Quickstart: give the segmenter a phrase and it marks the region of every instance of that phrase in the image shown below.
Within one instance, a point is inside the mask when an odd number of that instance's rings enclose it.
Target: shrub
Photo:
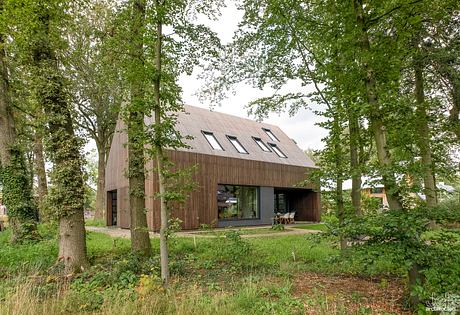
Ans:
[[[412,269],[412,275],[417,276],[411,279],[418,281],[411,286],[411,295],[416,297],[412,301],[419,299],[425,301],[433,295],[441,295],[445,293],[451,293],[460,294],[460,286],[458,282],[460,274],[460,231],[447,228],[446,223],[459,221],[460,215],[457,209],[450,206],[442,205],[433,209],[428,209],[423,207],[407,210],[392,210],[371,213],[359,218],[349,218],[342,228],[336,227],[330,231],[336,235],[342,235],[351,242],[355,255],[348,255],[352,260],[360,259],[363,264],[376,268],[375,261],[377,257],[384,255],[388,265],[396,265],[409,273]],[[433,222],[440,224],[436,230],[432,229]]]
[[[271,229],[277,231],[283,231],[285,230],[285,226],[284,225],[279,223],[276,223],[272,225]]]
[[[240,232],[236,230],[232,230],[225,233],[225,237],[217,237],[216,239],[215,246],[217,246],[216,257],[220,262],[223,262],[235,268],[240,268],[247,264],[249,261],[250,254],[252,250],[251,246],[248,242],[241,238]]]

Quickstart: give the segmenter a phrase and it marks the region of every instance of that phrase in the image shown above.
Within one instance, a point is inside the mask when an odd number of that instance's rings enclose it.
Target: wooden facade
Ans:
[[[172,216],[183,220],[183,229],[194,229],[199,228],[201,224],[216,224],[218,220],[217,201],[217,190],[218,184],[241,185],[290,189],[292,197],[292,203],[297,212],[296,220],[320,221],[320,194],[316,191],[317,187],[310,185],[300,188],[294,186],[307,179],[308,174],[313,168],[255,160],[198,153],[189,151],[167,151],[170,158],[178,168],[196,165],[197,169],[193,177],[198,186],[196,190],[192,192],[184,205],[173,211]],[[129,218],[128,181],[125,175],[127,167],[127,150],[125,145],[127,138],[125,133],[118,132],[114,135],[106,171],[106,189],[108,194],[112,191],[117,190],[117,226],[124,228],[129,228],[130,222]],[[150,170],[145,183],[146,195],[146,208],[148,212],[148,225],[153,230],[158,230],[160,222],[159,200],[152,198],[158,190],[157,174],[151,171],[153,167],[153,162],[149,162],[146,169]],[[112,221],[110,196],[108,195],[107,202],[107,224],[111,225]]]

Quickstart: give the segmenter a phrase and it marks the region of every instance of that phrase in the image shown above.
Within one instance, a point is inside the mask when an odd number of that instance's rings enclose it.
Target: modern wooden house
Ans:
[[[276,126],[196,107],[186,106],[185,113],[179,113],[177,127],[183,136],[189,135],[194,138],[187,141],[190,147],[174,151],[166,151],[177,167],[198,165],[193,179],[198,183],[198,188],[192,192],[184,206],[172,212],[172,216],[183,220],[183,229],[197,229],[202,224],[221,226],[235,226],[271,224],[275,213],[296,212],[296,220],[320,221],[320,195],[315,184],[305,184],[300,187],[296,185],[308,178],[308,173],[316,167],[309,157],[283,132]],[[130,226],[128,191],[128,181],[125,175],[128,155],[126,146],[127,136],[123,131],[122,123],[118,121],[117,130],[114,136],[106,168],[107,212],[107,224],[126,228]],[[145,184],[149,227],[153,230],[159,229],[160,220],[159,201],[151,197],[159,190],[155,174],[149,174]],[[153,169],[153,162],[149,162],[146,169]]]

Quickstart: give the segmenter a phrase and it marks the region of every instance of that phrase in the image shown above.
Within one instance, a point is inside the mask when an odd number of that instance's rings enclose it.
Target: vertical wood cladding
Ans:
[[[193,176],[198,185],[197,189],[190,194],[185,204],[179,208],[173,210],[172,216],[180,218],[183,222],[183,229],[196,229],[202,224],[217,224],[217,200],[216,193],[218,184],[248,185],[274,187],[292,187],[308,177],[308,168],[253,160],[224,157],[183,151],[168,151],[168,155],[178,168],[189,167],[197,164],[198,169]],[[117,189],[118,194],[118,226],[129,229],[129,221],[128,182],[125,176],[127,165],[127,152],[123,143],[126,143],[126,135],[122,133],[115,133],[107,165],[106,178],[106,191]],[[156,174],[152,172],[153,163],[149,162],[146,167],[149,172],[146,181],[146,208],[148,212],[148,222],[150,229],[159,230],[160,215],[159,210],[160,206],[159,201],[153,197],[158,191],[158,183]],[[302,220],[318,221],[320,217],[320,206],[319,193],[311,191],[307,193],[299,191],[296,200],[296,207],[299,212],[298,217]],[[306,185],[303,189],[315,189],[314,185]]]

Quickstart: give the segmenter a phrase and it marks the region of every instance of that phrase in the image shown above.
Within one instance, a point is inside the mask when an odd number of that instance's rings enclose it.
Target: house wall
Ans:
[[[389,206],[385,190],[385,188],[382,189],[382,193],[373,193],[371,188],[368,188],[361,190],[370,197],[374,198],[378,198],[382,199],[382,205],[385,207],[389,207]]]
[[[199,228],[200,224],[218,225],[217,208],[217,184],[248,185],[261,187],[261,215],[260,224],[269,224],[273,214],[273,187],[292,187],[307,178],[310,169],[303,167],[210,155],[180,151],[167,151],[168,155],[178,168],[188,167],[196,164],[198,168],[192,178],[198,185],[197,189],[191,193],[185,204],[172,210],[172,216],[180,218],[183,222],[183,229],[194,229]],[[123,144],[127,141],[125,133],[115,133],[106,169],[106,191],[117,189],[118,193],[118,227],[129,228],[129,218],[128,181],[125,175],[127,164],[127,150]],[[156,179],[156,174],[152,172],[154,162],[149,162],[146,167],[149,173],[146,180],[146,207],[148,211],[148,224],[151,229],[158,230],[160,220],[159,201],[152,197],[158,190],[158,183]],[[313,221],[320,221],[320,215],[319,192],[310,192],[305,196],[299,196],[297,209],[302,216],[302,220],[307,219]],[[313,184],[307,184],[302,188],[311,189],[317,189]]]

